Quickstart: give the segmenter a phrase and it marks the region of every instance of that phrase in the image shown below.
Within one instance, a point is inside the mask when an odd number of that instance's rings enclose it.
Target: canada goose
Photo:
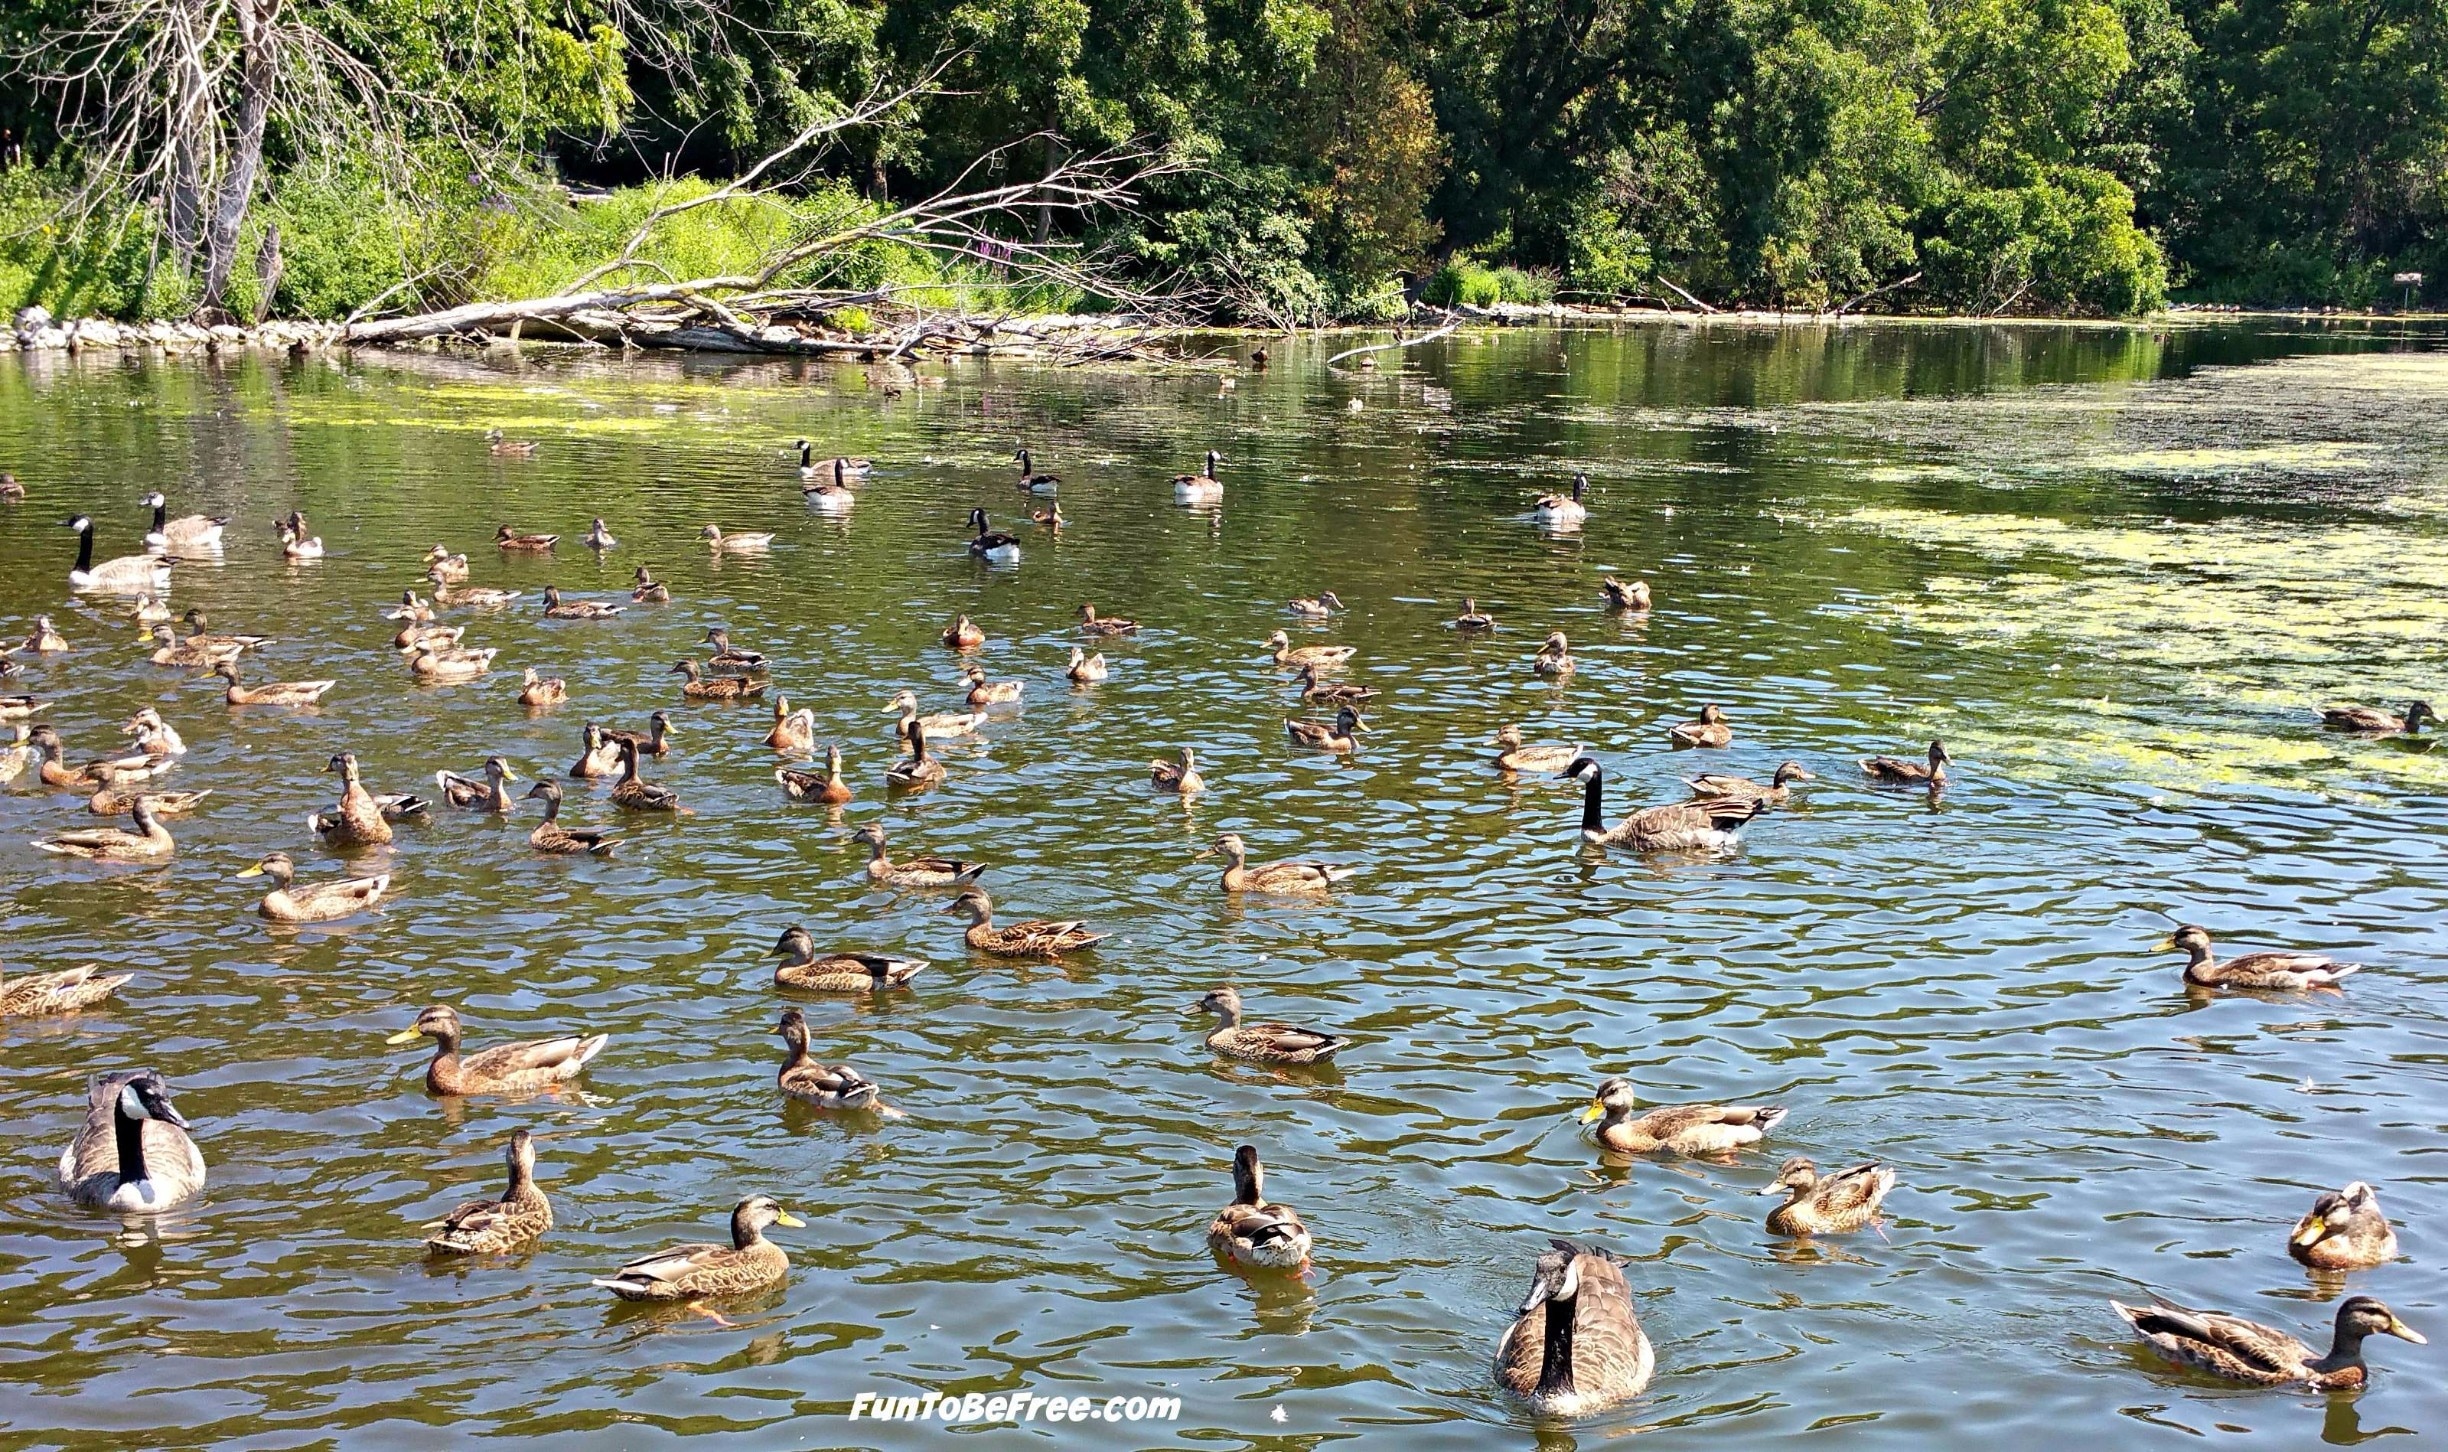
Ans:
[[[79,539],[78,554],[68,576],[71,589],[82,592],[129,594],[145,593],[164,594],[170,589],[173,560],[152,554],[119,557],[96,564],[93,559],[93,525],[88,517],[80,515],[66,521],[66,526],[77,532]]]
[[[800,472],[803,479],[813,479],[827,473],[856,476],[863,479],[872,473],[872,460],[864,457],[838,456],[829,460],[818,460],[814,457],[812,443],[804,437],[795,441],[794,447],[798,451]]]
[[[2288,1253],[2301,1263],[2318,1270],[2368,1269],[2396,1259],[2398,1252],[2397,1238],[2370,1185],[2357,1180],[2336,1191],[2322,1193],[2288,1238]]]
[[[149,548],[158,551],[190,553],[217,552],[222,548],[224,530],[229,521],[229,516],[190,515],[173,520],[168,518],[166,497],[158,491],[146,493],[141,502],[154,511],[152,525],[145,542]]]
[[[1005,563],[1017,562],[1021,556],[1019,541],[1011,535],[990,531],[986,511],[981,507],[971,509],[968,522],[975,535],[968,543],[969,552],[973,555],[992,562]]]
[[[1645,1388],[1654,1372],[1654,1349],[1640,1325],[1616,1256],[1599,1249],[1557,1238],[1535,1264],[1532,1285],[1496,1349],[1495,1376],[1501,1389],[1539,1414],[1566,1417],[1586,1416],[1630,1399]]]
[[[2188,1309],[2158,1297],[2150,1307],[2135,1307],[2111,1299],[2110,1305],[2154,1351],[2171,1360],[2229,1380],[2271,1386],[2301,1383],[2321,1392],[2362,1387],[2370,1376],[2363,1355],[2364,1342],[2373,1335],[2389,1335],[2420,1345],[2428,1340],[2396,1316],[2383,1302],[2359,1294],[2341,1302],[2335,1315],[2332,1345],[2327,1355],[2315,1356],[2311,1347],[2286,1332],[2238,1317]]]
[[[1030,451],[1024,448],[1016,450],[1013,460],[1018,466],[1018,487],[1024,491],[1040,494],[1052,494],[1057,492],[1061,481],[1057,475],[1035,472]]]
[[[1580,756],[1559,775],[1584,780],[1584,804],[1580,830],[1581,841],[1591,846],[1627,845],[1640,852],[1713,852],[1734,850],[1740,843],[1734,829],[1766,809],[1766,804],[1756,799],[1713,799],[1670,804],[1638,811],[1611,828],[1605,823],[1602,798],[1604,771],[1594,758]]]
[[[190,1124],[174,1105],[168,1083],[158,1072],[149,1069],[95,1076],[88,1086],[88,1109],[84,1124],[58,1161],[57,1184],[79,1205],[124,1213],[155,1213],[191,1199],[203,1192],[207,1178],[205,1162],[190,1133]]]
[[[1533,513],[1538,523],[1552,529],[1571,529],[1580,527],[1589,517],[1585,502],[1587,478],[1585,473],[1576,472],[1573,478],[1570,496],[1542,495],[1535,501]]]
[[[1220,452],[1211,449],[1206,452],[1202,473],[1178,475],[1172,480],[1176,503],[1190,505],[1216,505],[1223,501],[1223,489],[1216,467],[1224,460]]]
[[[1262,1169],[1255,1146],[1243,1145],[1236,1150],[1233,1167],[1234,1199],[1217,1213],[1206,1232],[1210,1248],[1239,1264],[1262,1269],[1306,1271],[1312,1250],[1312,1236],[1292,1207],[1265,1202]]]
[[[804,499],[821,512],[832,513],[846,512],[856,504],[857,496],[850,486],[845,460],[835,459],[832,466],[832,476],[829,482],[803,483],[802,490]]]

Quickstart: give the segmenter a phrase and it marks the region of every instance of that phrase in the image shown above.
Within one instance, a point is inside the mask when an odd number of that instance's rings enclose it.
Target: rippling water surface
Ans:
[[[0,456],[32,493],[0,514],[0,635],[49,611],[78,649],[26,669],[79,760],[118,747],[117,722],[155,702],[192,745],[172,784],[214,791],[158,870],[72,865],[29,846],[83,807],[23,786],[0,798],[0,958],[29,971],[102,958],[138,975],[110,1009],[0,1030],[0,1445],[431,1445],[440,1428],[566,1443],[932,1446],[941,1430],[833,1420],[859,1390],[1178,1394],[1178,1424],[1040,1432],[1077,1445],[1317,1446],[1756,1445],[1814,1430],[1846,1447],[1930,1448],[1974,1429],[2015,1446],[2448,1442],[2441,1145],[2448,756],[2309,730],[2316,704],[2448,693],[2448,353],[2418,334],[1869,327],[1455,338],[1340,374],[1321,345],[1278,346],[1272,372],[1087,372],[970,362],[899,398],[866,390],[856,367],[438,359],[0,362]],[[589,717],[634,726],[674,707],[677,753],[652,769],[696,814],[641,822],[612,861],[539,859],[516,822],[450,812],[353,861],[307,839],[343,748],[387,791],[502,753],[525,777],[563,772]],[[224,560],[180,571],[175,600],[280,641],[248,660],[256,678],[338,677],[319,712],[226,710],[214,683],[147,665],[122,607],[65,592],[72,510],[97,518],[104,555],[135,549],[144,488],[234,520]],[[1621,1252],[1661,1373],[1627,1410],[1574,1428],[1533,1423],[1492,1395],[1487,1357],[1551,1234]],[[2374,1343],[2375,1386],[2358,1399],[2221,1390],[2137,1356],[2104,1301],[2154,1291],[2325,1336],[2346,1289],[2377,1293],[2440,1344]],[[1721,860],[1577,852],[1573,793],[1488,766],[1500,721],[1603,759],[1614,811],[1679,795],[1685,774],[1806,763],[1820,779]],[[89,1071],[140,1063],[170,1075],[213,1167],[208,1198],[137,1233],[69,1208],[50,1182]],[[910,989],[862,1004],[801,996],[820,1054],[878,1079],[905,1119],[828,1116],[780,1100],[767,946],[787,924],[932,960]],[[728,1205],[765,1190],[801,1212],[788,1290],[711,1319],[614,1305],[586,1279],[665,1241],[717,1237]],[[718,621],[844,746],[858,799],[836,814],[782,800],[758,707],[683,706],[668,667]],[[1004,915],[1086,918],[1109,941],[1056,967],[972,957],[938,896],[869,891],[848,834],[879,819],[900,848],[980,858]],[[1742,1097],[1791,1107],[1772,1145],[1720,1162],[1604,1163],[1570,1120],[1597,1078],[1624,1072],[1651,1098]],[[429,1099],[418,1052],[383,1045],[428,1002],[457,1004],[474,1045],[584,1028],[613,1035],[578,1091],[524,1101]],[[412,687],[380,616],[439,540],[527,598],[466,623],[505,668],[476,686]],[[979,660],[1029,689],[920,796],[887,795],[891,691],[953,707],[960,661],[935,636],[964,611],[990,634]],[[526,1258],[428,1269],[417,1225],[499,1184],[501,1142],[533,1126],[560,1226]],[[2371,965],[2342,995],[2188,998],[2158,908],[2242,943],[2315,946]],[[1376,733],[1348,760],[1287,749],[1289,693],[1259,643],[1277,627],[1358,647]],[[1897,1167],[1886,1229],[1798,1249],[1765,1234],[1759,1191],[1788,1153]],[[1318,1239],[1307,1284],[1251,1284],[1217,1269],[1201,1240],[1246,1141]],[[2374,1182],[2407,1255],[2344,1286],[2307,1277],[2282,1242],[2317,1190]],[[1211,1057],[1189,1004],[1229,981],[1257,1012],[1354,1034],[1337,1069],[1280,1073]],[[380,867],[397,889],[380,913],[327,928],[267,928],[234,871],[278,847],[311,879]],[[1231,902],[1195,852],[1220,832],[1359,869],[1329,903]],[[1006,458],[1022,442],[1063,479],[1061,536],[1030,529],[1016,568],[970,559],[962,516],[1021,517]],[[1941,735],[1959,763],[1944,799],[1864,788],[1854,758]],[[803,507],[788,443],[877,459],[847,519]],[[621,596],[644,561],[677,598],[600,625],[539,620],[536,591]],[[1080,603],[1147,622],[1092,689],[1062,678]],[[1176,508],[1166,481],[1212,445],[1229,458],[1220,515]],[[1544,537],[1526,511],[1580,468],[1594,484],[1586,532]],[[1663,730],[1716,701],[1737,726],[1730,750],[1669,753]],[[1149,792],[1147,760],[1196,746],[1210,789],[1191,803]],[[716,560],[695,539],[703,523],[779,532],[767,556]],[[285,566],[268,521],[303,507],[330,556]],[[568,678],[570,703],[532,718],[514,703],[520,666]],[[1528,669],[1545,631],[1567,631],[1581,669],[1558,687]],[[564,535],[552,558],[497,558],[496,523]],[[1606,573],[1655,583],[1646,619],[1602,612]],[[1350,613],[1304,628],[1281,605],[1324,588]],[[1446,628],[1467,593],[1502,622],[1484,639]],[[613,818],[602,791],[570,783],[572,821]],[[542,442],[533,459],[491,457],[491,426]],[[600,559],[575,543],[599,513],[621,541]]]

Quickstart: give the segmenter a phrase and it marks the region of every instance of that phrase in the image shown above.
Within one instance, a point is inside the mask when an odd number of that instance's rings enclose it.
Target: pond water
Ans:
[[[137,976],[110,1008],[0,1028],[0,1445],[416,1446],[494,1431],[553,1445],[940,1446],[941,1428],[838,1420],[858,1391],[1179,1395],[1177,1423],[1035,1431],[1045,1445],[1520,1447],[1757,1445],[1811,1431],[1850,1448],[1932,1448],[1973,1430],[2011,1445],[2448,1443],[2447,1348],[2378,1340],[2361,1397],[2225,1390],[2138,1355],[2105,1303],[2154,1291],[2326,1338],[2348,1289],[2447,1339],[2440,1091],[2448,1070],[2448,756],[2315,730],[2315,706],[2448,691],[2448,350],[2419,331],[1867,326],[1459,336],[1339,372],[1330,342],[1277,343],[1272,369],[1098,371],[962,361],[905,395],[868,390],[858,366],[588,359],[0,360],[0,456],[31,496],[0,511],[0,636],[52,614],[76,653],[21,661],[76,760],[119,748],[118,722],[156,703],[192,747],[169,784],[210,790],[165,868],[95,867],[37,853],[32,839],[89,820],[66,794],[0,794],[0,958],[25,972],[102,959]],[[499,752],[526,778],[563,773],[588,718],[634,727],[671,707],[676,752],[652,768],[695,815],[642,821],[610,861],[539,858],[516,820],[440,811],[383,851],[342,859],[300,825],[335,795],[325,758],[354,750],[375,790],[410,790]],[[1537,1423],[1493,1394],[1488,1357],[1552,1235],[1618,1251],[1660,1365],[1647,1395],[1588,1423]],[[95,517],[104,556],[136,549],[144,489],[234,520],[222,560],[179,570],[174,602],[278,641],[248,659],[253,679],[336,678],[319,711],[227,710],[215,681],[147,665],[124,605],[67,593],[71,511]],[[1718,859],[1581,851],[1570,786],[1495,773],[1489,736],[1504,721],[1606,763],[1610,813],[1679,797],[1686,774],[1803,762],[1819,779]],[[205,1200],[138,1229],[72,1209],[50,1183],[91,1071],[144,1064],[168,1074],[212,1167]],[[704,1316],[621,1306],[587,1280],[661,1243],[718,1237],[729,1206],[764,1191],[800,1213],[787,1290]],[[671,667],[714,622],[775,660],[773,683],[844,747],[856,800],[837,812],[783,800],[760,707],[683,706]],[[850,832],[880,819],[898,849],[978,858],[1003,917],[1083,918],[1110,938],[1057,966],[972,956],[940,894],[872,891]],[[1605,1075],[1634,1075],[1645,1099],[1781,1102],[1791,1113],[1768,1144],[1723,1160],[1604,1163],[1572,1116]],[[433,1002],[456,1005],[474,1046],[583,1028],[612,1036],[577,1090],[523,1100],[429,1098],[422,1050],[383,1043]],[[411,685],[381,618],[439,540],[524,599],[463,620],[500,667],[478,685]],[[887,793],[893,691],[953,709],[961,662],[936,636],[957,612],[989,633],[977,660],[1028,687],[921,795]],[[501,1143],[532,1127],[559,1225],[525,1258],[428,1268],[418,1225],[500,1184]],[[2188,996],[2162,909],[2238,944],[2316,947],[2370,966],[2340,994]],[[1794,1153],[1897,1169],[1884,1229],[1798,1246],[1767,1235],[1759,1191]],[[1290,749],[1291,691],[1260,645],[1272,629],[1357,647],[1375,732],[1348,758]],[[1245,1282],[1202,1245],[1244,1142],[1317,1238],[1307,1282]],[[2406,1254],[2339,1285],[2289,1261],[2284,1236],[2320,1189],[2374,1183]],[[764,952],[795,921],[824,945],[894,948],[932,961],[909,988],[863,1003],[776,992]],[[1211,1056],[1193,1002],[1229,982],[1264,1016],[1350,1033],[1336,1069],[1280,1072]],[[235,871],[278,847],[312,880],[379,868],[396,883],[380,912],[325,928],[268,928]],[[820,1056],[876,1079],[905,1118],[826,1115],[775,1092],[780,1006],[803,1006]],[[1358,871],[1324,903],[1227,899],[1199,849],[1231,829],[1261,858],[1316,856]],[[1958,763],[1944,797],[1866,788],[1854,760],[1937,737]],[[847,517],[803,506],[789,442],[877,460]],[[1063,678],[1081,602],[1146,623],[1093,689]],[[604,623],[543,621],[537,591],[620,597],[643,561],[676,596]],[[1527,510],[1579,468],[1592,480],[1588,528],[1543,535]],[[1010,454],[1061,475],[1061,535],[1027,527]],[[1167,481],[1214,446],[1228,459],[1220,514],[1177,508]],[[971,559],[962,520],[974,504],[1025,537],[1016,567]],[[1736,727],[1730,749],[1670,752],[1664,729],[1715,701]],[[1190,802],[1148,790],[1147,761],[1193,745],[1209,788]],[[269,521],[302,507],[328,557],[284,564]],[[696,537],[704,523],[779,534],[766,555],[717,558]],[[531,716],[514,701],[524,665],[568,679],[569,704]],[[1529,669],[1546,631],[1566,631],[1580,670],[1558,686]],[[550,557],[497,556],[501,522],[564,536]],[[1645,618],[1602,609],[1607,573],[1653,582]],[[1349,611],[1306,627],[1283,604],[1325,588]],[[612,820],[603,787],[570,782],[570,821]],[[1447,628],[1466,594],[1500,622],[1483,638]],[[533,458],[489,454],[491,427],[541,443]],[[599,557],[576,543],[598,514],[621,542]]]

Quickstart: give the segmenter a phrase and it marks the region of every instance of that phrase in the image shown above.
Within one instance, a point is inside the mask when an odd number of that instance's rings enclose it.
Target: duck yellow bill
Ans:
[[[796,1216],[786,1211],[778,1211],[776,1223],[782,1226],[792,1228],[804,1228],[805,1222]]]
[[[1600,1119],[1605,1114],[1604,1105],[1594,1102],[1581,1111],[1580,1122],[1585,1123],[1591,1123]]]
[[[2321,1239],[2326,1227],[2324,1222],[2316,1220],[2307,1223],[2298,1229],[2294,1237],[2293,1243],[2298,1246],[2310,1246]]]
[[[391,1045],[403,1045],[414,1041],[421,1037],[420,1029],[412,1027],[389,1036],[384,1042]]]
[[[2392,1334],[2415,1344],[2427,1344],[2427,1338],[2399,1319],[2392,1317],[2390,1327]]]
[[[502,777],[505,782],[513,782],[521,780],[514,771],[505,766],[502,772]]]
[[[2154,951],[2173,951],[2177,946],[2173,934],[2162,937],[2154,946]]]
[[[258,863],[238,872],[234,875],[239,878],[250,878],[264,875],[264,868]]]

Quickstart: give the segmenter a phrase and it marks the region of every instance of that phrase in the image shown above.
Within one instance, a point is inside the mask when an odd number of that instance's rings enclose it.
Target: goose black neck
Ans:
[[[161,534],[166,531],[166,501],[154,505],[152,528],[152,533]]]
[[[1601,768],[1593,765],[1586,773],[1581,829],[1586,832],[1604,832],[1604,818],[1602,802],[1603,784],[1603,773]]]
[[[118,1163],[118,1175],[121,1183],[139,1183],[148,1178],[143,1149],[143,1119],[127,1114],[124,1089],[114,1108],[114,1129]]]
[[[92,566],[93,548],[93,532],[89,522],[85,527],[79,531],[80,543],[74,571],[81,574],[88,572]]]
[[[802,469],[812,467],[812,443],[803,440],[800,445],[800,461]]]
[[[1572,1297],[1552,1299],[1545,1304],[1545,1334],[1538,1390],[1547,1396],[1568,1393],[1574,1389],[1573,1366],[1573,1337],[1577,1308],[1577,1293]]]

